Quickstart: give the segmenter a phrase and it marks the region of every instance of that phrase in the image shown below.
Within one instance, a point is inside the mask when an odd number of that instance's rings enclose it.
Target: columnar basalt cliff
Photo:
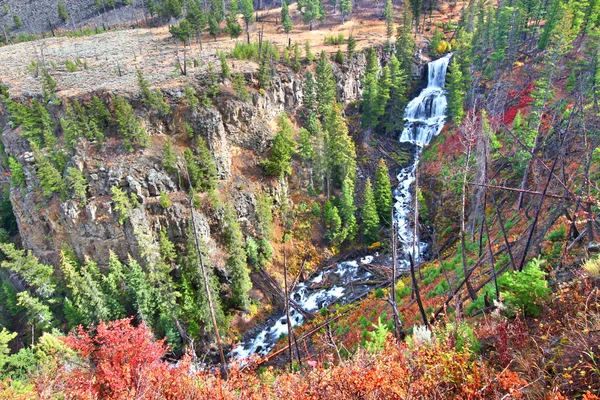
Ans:
[[[249,166],[257,170],[268,149],[273,134],[269,123],[285,110],[294,114],[302,105],[302,75],[285,70],[275,76],[270,89],[265,92],[253,92],[249,102],[243,102],[225,91],[214,100],[214,106],[192,112],[176,107],[177,99],[182,97],[182,90],[169,89],[165,94],[171,106],[172,113],[165,118],[149,117],[138,95],[131,96],[130,101],[151,137],[151,146],[131,152],[124,150],[121,140],[109,132],[104,143],[100,145],[80,138],[66,167],[75,167],[82,172],[88,183],[86,203],[82,205],[75,199],[62,200],[56,195],[44,197],[39,188],[34,155],[27,140],[20,135],[21,128],[13,129],[4,116],[2,138],[7,155],[15,158],[22,164],[26,179],[25,187],[12,187],[10,197],[21,235],[23,247],[30,250],[44,262],[58,263],[61,249],[70,247],[80,259],[86,256],[104,265],[112,250],[121,260],[131,255],[140,259],[139,247],[142,234],[155,239],[161,227],[165,227],[171,240],[177,244],[183,244],[190,215],[189,201],[183,176],[168,173],[163,165],[163,148],[169,136],[176,145],[194,143],[179,125],[184,117],[197,135],[203,137],[215,159],[220,187],[231,198],[243,228],[252,235],[255,224],[256,192],[263,190],[276,195],[280,188],[276,182],[262,181],[247,171]],[[360,78],[365,66],[364,55],[358,54],[344,66],[335,66],[334,70],[338,83],[338,97],[343,104],[358,100],[361,92]],[[121,224],[112,198],[111,189],[114,185],[137,197],[137,203],[128,220]],[[197,230],[204,236],[219,236],[220,218],[202,207],[197,210]],[[160,193],[166,193],[172,201],[172,207],[164,208],[159,204]],[[53,106],[54,119],[64,116],[63,106]],[[180,172],[185,170],[182,150],[178,150]],[[246,74],[246,81],[254,81],[253,74]],[[110,103],[110,96],[104,95],[105,100]],[[21,98],[17,101],[27,102],[28,98]]]

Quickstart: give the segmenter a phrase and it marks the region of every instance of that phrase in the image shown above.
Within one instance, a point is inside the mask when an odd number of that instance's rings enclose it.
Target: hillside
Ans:
[[[0,202],[0,398],[194,399],[199,398],[348,398],[597,399],[600,394],[600,336],[598,204],[598,84],[600,64],[600,2],[553,0],[542,4],[413,0],[405,2],[303,0],[274,6],[267,2],[190,0],[18,2],[7,0],[1,12],[4,38],[0,52],[0,125],[2,129],[2,198]]]

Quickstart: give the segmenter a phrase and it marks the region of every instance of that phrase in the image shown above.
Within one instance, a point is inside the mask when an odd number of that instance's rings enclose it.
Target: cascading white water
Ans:
[[[360,265],[372,263],[374,256],[367,256],[357,261],[348,261],[339,263],[335,267],[322,271],[311,279],[297,284],[295,289],[290,293],[290,299],[294,300],[302,309],[310,313],[318,312],[322,307],[327,307],[337,301],[351,302],[372,289],[372,284],[367,282],[374,276]],[[251,338],[235,347],[230,354],[234,359],[243,360],[255,354],[263,356],[271,351],[281,336],[288,334],[287,319],[285,315],[280,315]],[[290,306],[290,320],[292,327],[300,325],[304,320],[304,316]]]
[[[399,185],[394,193],[396,199],[395,208],[396,221],[401,248],[400,269],[409,267],[408,255],[412,253],[412,232],[409,221],[412,206],[410,189],[415,180],[416,169],[422,149],[435,136],[440,133],[445,122],[446,99],[444,85],[447,66],[451,55],[429,63],[428,86],[419,95],[408,104],[405,113],[405,127],[400,138],[400,142],[413,142],[416,146],[415,158],[412,164],[402,170],[398,176]],[[351,302],[372,289],[373,285],[368,281],[374,276],[360,265],[372,263],[374,256],[368,256],[356,261],[348,261],[337,264],[335,267],[322,271],[312,279],[299,283],[290,294],[290,298],[306,311],[313,313],[338,301]],[[235,347],[229,355],[235,359],[242,360],[254,354],[264,356],[271,351],[281,336],[288,333],[286,315],[279,315],[252,337]],[[303,315],[290,307],[290,320],[292,326],[300,325],[304,320]],[[419,253],[416,258],[418,260],[425,244],[419,242]]]
[[[440,133],[445,123],[447,102],[444,86],[445,82],[447,67],[452,54],[449,54],[428,64],[428,86],[422,90],[419,96],[410,101],[405,110],[405,127],[400,136],[400,142],[409,142],[416,145],[414,160],[411,165],[401,170],[397,177],[399,184],[394,192],[395,202],[395,215],[400,245],[399,269],[406,269],[410,266],[409,261],[409,254],[418,263],[427,245],[416,238],[417,248],[413,247],[413,230],[409,218],[412,213],[413,204],[411,189],[416,177],[416,170],[423,147],[430,143],[432,138]]]

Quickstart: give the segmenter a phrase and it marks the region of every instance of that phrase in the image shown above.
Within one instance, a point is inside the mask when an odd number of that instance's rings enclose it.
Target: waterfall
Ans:
[[[407,106],[405,112],[405,127],[400,137],[400,142],[410,142],[416,145],[415,157],[412,164],[402,170],[398,176],[399,185],[394,193],[396,201],[394,206],[401,248],[400,269],[409,268],[408,254],[412,254],[412,230],[409,220],[413,205],[411,201],[412,196],[410,190],[416,176],[416,170],[422,149],[432,138],[440,133],[445,121],[446,99],[444,85],[447,66],[451,55],[429,63],[428,86],[414,99]],[[374,288],[372,281],[373,275],[369,269],[362,267],[374,260],[374,256],[367,256],[358,260],[345,261],[322,271],[317,275],[297,284],[289,297],[305,311],[313,313],[336,302],[351,303]],[[288,334],[287,317],[280,312],[268,320],[261,329],[232,349],[229,355],[234,359],[243,360],[254,354],[265,356],[271,351],[281,336]],[[291,306],[290,311],[290,322],[292,327],[303,324],[304,316]],[[426,244],[420,243],[416,259],[418,261]]]
[[[420,260],[426,245],[417,238],[417,250],[413,246],[413,232],[412,225],[409,220],[413,206],[411,188],[416,178],[416,172],[422,150],[430,142],[432,138],[440,133],[445,123],[447,101],[444,86],[448,64],[453,54],[449,54],[428,64],[428,85],[419,95],[408,103],[405,112],[405,127],[400,136],[400,142],[409,142],[416,145],[415,156],[412,164],[401,170],[397,177],[399,184],[394,192],[395,202],[395,216],[400,245],[399,269],[406,269],[410,266],[409,261],[410,254],[416,262]]]

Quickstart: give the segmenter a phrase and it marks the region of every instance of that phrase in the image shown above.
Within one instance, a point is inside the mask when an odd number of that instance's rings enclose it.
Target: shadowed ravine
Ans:
[[[410,221],[413,209],[412,192],[420,155],[424,146],[440,133],[445,123],[445,114],[447,102],[444,87],[447,67],[452,54],[428,63],[428,86],[408,104],[405,111],[405,127],[400,136],[400,142],[411,142],[417,146],[412,164],[402,169],[398,176],[399,186],[394,190],[395,204],[395,219],[400,244],[398,261],[401,272],[409,268],[409,255],[414,253],[412,225]],[[290,297],[307,312],[313,313],[336,302],[350,303],[376,287],[369,282],[374,275],[361,266],[374,260],[372,255],[360,259],[342,262],[297,285],[291,293]],[[254,354],[264,356],[271,351],[281,336],[288,333],[287,322],[284,314],[272,319],[259,331],[234,348],[229,355],[237,359],[244,359]],[[304,317],[291,307],[290,318],[292,326],[297,326],[303,323]],[[417,262],[421,257],[427,245],[417,238],[418,249]]]

